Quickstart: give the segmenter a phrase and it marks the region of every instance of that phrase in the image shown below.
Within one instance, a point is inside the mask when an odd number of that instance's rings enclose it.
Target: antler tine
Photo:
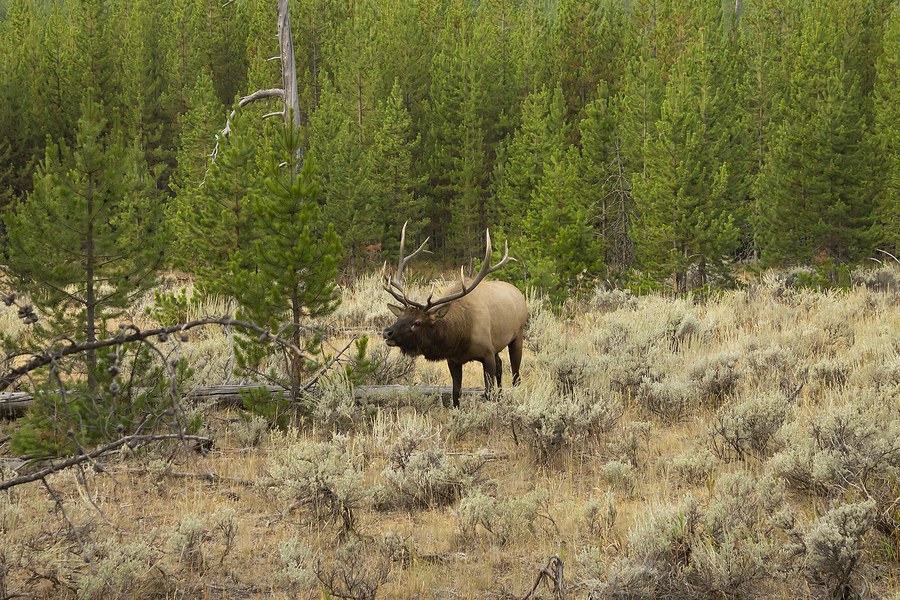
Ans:
[[[509,256],[508,251],[508,241],[505,245],[505,252],[504,256],[498,264],[491,266],[490,262],[492,254],[492,245],[489,230],[486,230],[486,252],[482,266],[470,285],[466,285],[462,267],[461,266],[460,277],[462,290],[439,299],[433,303],[429,300],[426,310],[438,305],[446,303],[466,295],[472,291],[486,276],[499,270],[511,260],[516,262],[516,259]]]
[[[405,232],[408,222],[407,220],[402,229],[398,265],[395,277],[392,281],[388,275],[387,262],[385,262],[383,270],[383,277],[385,284],[384,289],[390,293],[393,297],[406,306],[414,306],[421,309],[425,309],[425,305],[420,304],[409,299],[402,283],[402,272],[407,262],[419,255],[423,251],[428,252],[425,247],[430,238],[426,238],[416,251],[409,255],[404,257],[405,237]],[[397,294],[392,288],[396,288],[402,295]]]

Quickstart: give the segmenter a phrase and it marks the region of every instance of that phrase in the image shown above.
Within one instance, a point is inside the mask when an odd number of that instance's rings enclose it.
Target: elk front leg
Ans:
[[[447,362],[450,371],[452,382],[452,406],[455,408],[459,408],[460,404],[460,400],[462,383],[462,364],[449,360]]]

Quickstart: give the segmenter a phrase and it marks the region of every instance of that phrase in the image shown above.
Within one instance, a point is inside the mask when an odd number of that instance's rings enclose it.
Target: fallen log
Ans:
[[[290,390],[279,386],[255,384],[245,385],[225,385],[194,388],[183,393],[181,400],[191,402],[213,400],[218,408],[242,408],[242,390],[266,389],[269,394],[284,393],[289,396]],[[367,400],[379,397],[418,393],[427,397],[439,397],[443,403],[448,403],[452,397],[452,388],[448,386],[410,386],[398,385],[359,386],[352,391],[356,400]],[[33,404],[32,394],[26,392],[0,393],[0,419],[13,419],[23,416]],[[463,388],[462,395],[483,395],[483,388]],[[315,388],[309,393],[315,396]]]

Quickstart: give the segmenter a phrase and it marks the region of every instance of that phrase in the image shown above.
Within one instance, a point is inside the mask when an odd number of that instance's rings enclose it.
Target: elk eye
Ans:
[[[415,321],[412,327],[415,328],[420,326],[421,324],[421,322],[419,321]]]

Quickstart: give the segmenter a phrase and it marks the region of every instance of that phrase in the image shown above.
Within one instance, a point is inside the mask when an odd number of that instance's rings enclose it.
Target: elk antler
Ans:
[[[384,289],[392,295],[397,301],[406,306],[412,306],[426,311],[426,306],[413,301],[409,299],[402,283],[402,273],[407,261],[414,258],[424,251],[427,252],[424,248],[430,238],[426,239],[417,250],[408,256],[404,257],[405,231],[408,221],[403,226],[401,236],[398,267],[395,275],[395,279],[391,280],[388,271],[387,262],[384,263],[383,271]],[[402,296],[396,292],[391,288],[396,288],[402,295]],[[430,302],[431,296],[428,297]]]
[[[430,295],[423,310],[429,310],[434,307],[447,303],[460,298],[468,294],[477,287],[486,276],[499,270],[510,260],[516,261],[516,259],[508,256],[508,241],[505,245],[505,253],[503,258],[496,266],[490,266],[490,261],[492,253],[492,248],[489,230],[486,230],[486,251],[484,260],[480,270],[473,279],[470,285],[466,286],[463,268],[460,269],[460,282],[462,287],[461,291],[440,298],[432,303]]]

